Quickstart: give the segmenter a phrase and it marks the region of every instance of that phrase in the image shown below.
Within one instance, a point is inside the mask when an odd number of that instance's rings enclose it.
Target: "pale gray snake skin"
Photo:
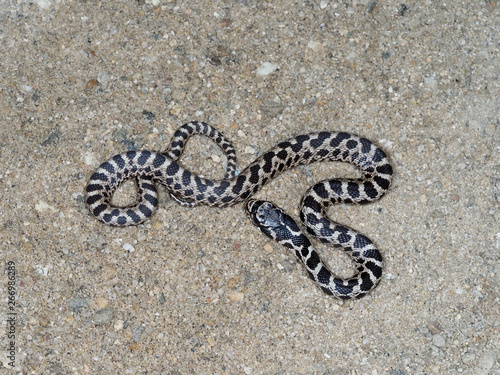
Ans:
[[[393,170],[384,151],[369,140],[344,132],[323,132],[300,135],[282,142],[256,159],[236,176],[236,159],[234,149],[224,136],[214,128],[202,122],[189,122],[175,132],[168,150],[162,153],[150,151],[131,151],[116,155],[100,165],[90,178],[86,187],[86,203],[92,215],[105,224],[116,226],[137,225],[149,218],[158,208],[158,197],[155,183],[161,183],[178,203],[191,207],[201,204],[219,207],[231,206],[245,201],[247,212],[252,222],[265,234],[291,250],[303,265],[311,278],[326,293],[341,299],[360,298],[372,290],[381,279],[383,263],[381,254],[370,239],[350,228],[332,221],[326,215],[326,208],[332,203],[351,203],[362,204],[377,200],[387,192],[391,183]],[[356,271],[352,278],[342,279],[332,275],[299,227],[291,217],[271,203],[250,199],[262,186],[285,170],[304,164],[327,160],[353,163],[362,170],[363,177],[354,179],[334,179],[322,181],[310,187],[303,197],[300,206],[300,218],[308,232],[323,242],[342,248],[354,260]],[[186,169],[177,162],[189,138],[194,134],[203,134],[215,141],[227,155],[227,172],[225,179],[214,181],[202,178]],[[125,180],[134,177],[138,180],[138,203],[128,207],[115,207],[110,202],[116,188]]]

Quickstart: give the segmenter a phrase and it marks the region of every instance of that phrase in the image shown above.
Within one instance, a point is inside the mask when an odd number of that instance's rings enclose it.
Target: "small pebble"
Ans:
[[[244,296],[244,293],[240,292],[233,292],[235,293],[231,293],[229,296],[230,301],[234,302],[238,302],[243,300]]]
[[[69,301],[69,305],[70,309],[74,310],[78,310],[83,308],[87,306],[89,302],[88,303],[88,299],[84,298],[73,298],[73,299]]]
[[[261,77],[266,76],[272,73],[278,69],[278,64],[268,62],[264,62],[256,71],[256,75]]]
[[[108,300],[104,298],[100,297],[99,297],[94,300],[94,301],[99,309],[102,309],[108,306]]]
[[[41,316],[39,320],[39,322],[40,326],[45,327],[46,327],[50,324],[50,320],[45,316]]]
[[[93,322],[97,325],[100,325],[105,324],[111,321],[113,317],[113,311],[110,309],[105,308],[98,311],[94,314]]]
[[[126,243],[122,245],[122,248],[127,251],[131,252],[131,253],[135,251],[135,249],[130,243]]]
[[[249,367],[244,365],[241,365],[241,368],[242,366],[244,372],[246,375],[250,375],[252,372],[252,368]]]
[[[497,355],[494,350],[487,350],[481,357],[478,361],[478,364],[476,374],[479,375],[489,375],[491,370],[495,363],[497,356]]]
[[[86,83],[85,88],[85,89],[89,90],[97,86],[98,85],[98,81],[95,79],[91,79],[93,80],[90,80]]]
[[[263,246],[265,247],[263,247],[266,252],[273,252],[274,250],[274,249],[271,244],[267,243],[267,244]]]
[[[432,337],[432,341],[435,346],[440,347],[440,348],[445,346],[445,340],[443,336],[439,334],[437,334]]]
[[[255,154],[256,152],[254,148],[250,146],[246,146],[244,152],[246,154],[256,155]]]
[[[124,321],[122,320],[117,320],[114,325],[115,326],[113,326],[116,331],[123,329],[124,325]]]
[[[39,200],[38,203],[35,204],[35,210],[39,212],[44,212],[48,210],[50,210],[54,211],[55,209],[55,208],[42,200]]]
[[[103,280],[109,280],[113,278],[117,275],[117,273],[116,269],[110,266],[104,266],[101,270],[101,276]]]

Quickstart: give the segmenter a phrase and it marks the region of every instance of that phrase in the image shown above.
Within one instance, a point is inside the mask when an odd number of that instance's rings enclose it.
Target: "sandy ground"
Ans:
[[[348,1],[133,1],[7,0],[0,3],[0,193],[1,331],[0,373],[47,374],[477,374],[500,374],[500,265],[499,62],[500,5],[496,0],[448,2],[424,0],[401,3],[374,0]],[[259,233],[248,221],[241,205],[222,209],[202,207],[187,209],[176,205],[162,188],[160,210],[144,225],[120,229],[103,226],[88,213],[83,200],[86,181],[99,164],[117,153],[135,149],[164,150],[176,128],[189,120],[203,120],[217,127],[235,144],[241,168],[274,144],[293,135],[320,130],[341,130],[356,133],[379,143],[389,154],[396,173],[390,192],[381,201],[361,207],[342,205],[329,209],[330,217],[355,228],[374,240],[386,259],[383,281],[372,294],[361,300],[338,302],[317,289],[291,254]],[[297,216],[300,197],[312,183],[333,176],[357,176],[356,168],[346,165],[321,163],[290,170],[258,192]],[[211,141],[198,137],[190,141],[182,162],[192,171],[214,178],[223,176],[224,155]],[[351,264],[346,255],[321,244],[321,254],[338,274],[349,275]],[[130,184],[119,191],[117,201],[129,202],[134,191]]]

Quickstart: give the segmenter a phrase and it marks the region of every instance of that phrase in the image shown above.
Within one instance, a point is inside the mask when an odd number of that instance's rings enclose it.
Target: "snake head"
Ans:
[[[247,213],[252,223],[256,226],[265,234],[272,239],[276,239],[276,233],[280,232],[286,224],[286,213],[278,207],[267,201],[255,200],[249,200],[246,204]]]

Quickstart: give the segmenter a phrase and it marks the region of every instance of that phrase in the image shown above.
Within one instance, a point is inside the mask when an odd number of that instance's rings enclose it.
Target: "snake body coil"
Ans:
[[[224,136],[209,125],[199,122],[192,122],[184,125],[177,130],[167,151],[162,153],[149,151],[131,151],[116,155],[102,164],[91,177],[86,187],[86,203],[91,213],[99,220],[109,225],[118,226],[137,225],[149,218],[159,206],[155,182],[163,184],[174,199],[182,205],[193,206],[200,204],[221,207],[233,205],[245,201],[251,220],[264,233],[292,250],[314,280],[323,291],[336,297],[346,299],[362,297],[376,286],[382,276],[382,256],[369,239],[350,228],[330,221],[324,212],[330,203],[366,203],[379,199],[389,188],[393,172],[384,151],[367,139],[343,132],[323,132],[300,135],[280,143],[259,157],[236,176],[236,161],[234,149]],[[360,179],[335,179],[322,181],[309,188],[302,200],[300,217],[308,232],[326,243],[331,243],[347,252],[355,262],[357,271],[355,275],[345,280],[333,276],[321,260],[307,238],[292,219],[280,209],[269,203],[250,199],[262,186],[285,170],[301,165],[324,160],[348,162],[358,166],[364,175]],[[189,137],[194,134],[203,134],[214,140],[225,152],[228,162],[226,178],[216,181],[202,178],[184,168],[177,162]],[[137,177],[139,198],[137,203],[128,207],[116,207],[111,204],[111,199],[116,189],[125,179]]]

